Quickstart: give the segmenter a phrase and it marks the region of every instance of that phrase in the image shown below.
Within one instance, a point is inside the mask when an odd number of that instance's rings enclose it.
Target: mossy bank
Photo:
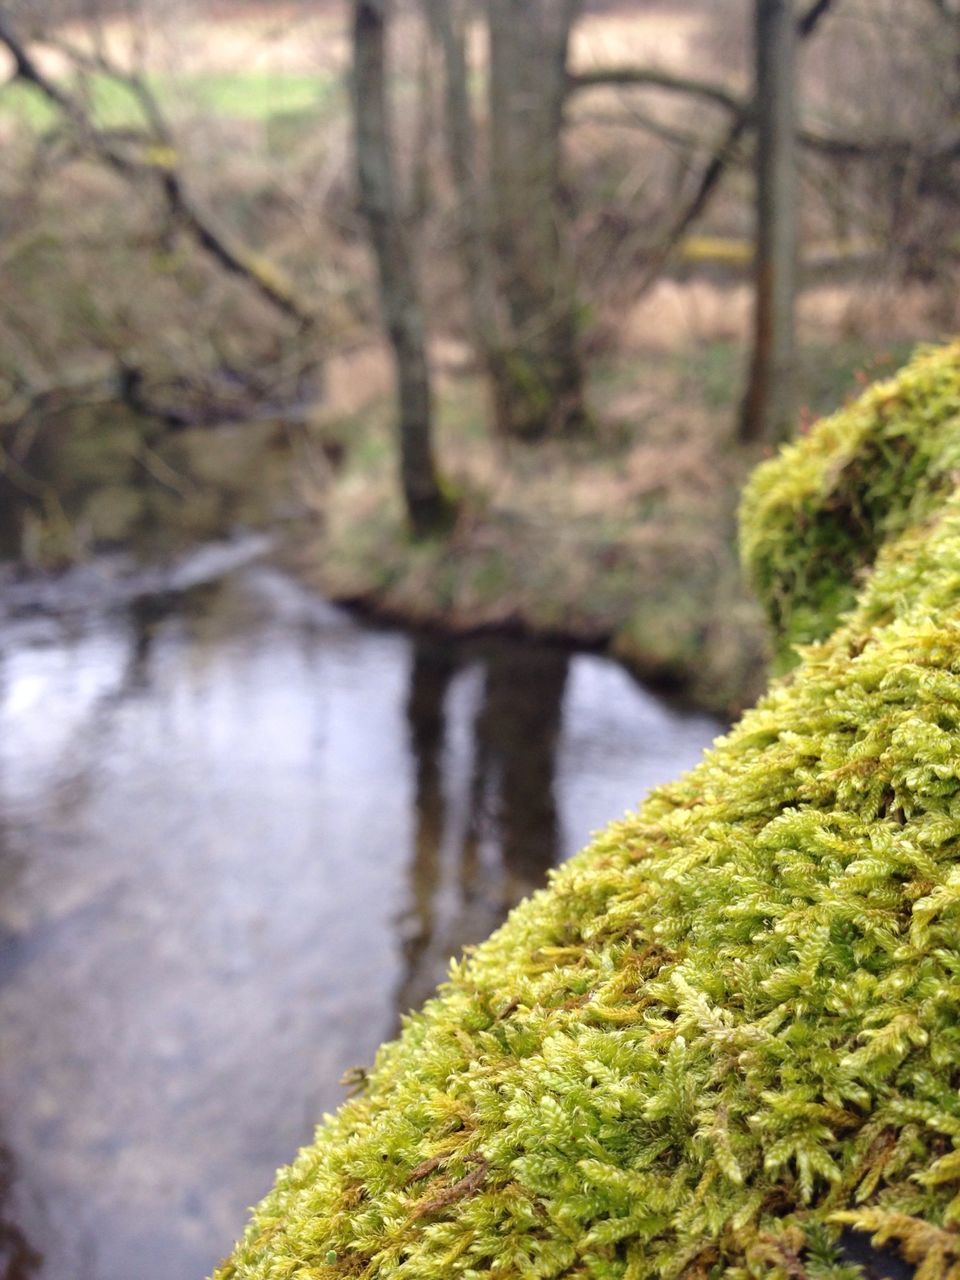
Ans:
[[[332,1280],[336,1277],[530,1277],[851,1280],[865,1272],[843,1255],[842,1230],[878,1235],[925,1279],[960,1276],[960,697],[960,344],[927,353],[759,470],[747,492],[743,535],[747,565],[772,616],[809,640],[793,670],[683,780],[654,792],[638,813],[614,824],[452,971],[448,983],[380,1054],[360,1094],[324,1123],[264,1201],[218,1280]],[[809,556],[822,525],[856,531],[833,558]],[[837,595],[840,569],[855,579],[856,597]]]

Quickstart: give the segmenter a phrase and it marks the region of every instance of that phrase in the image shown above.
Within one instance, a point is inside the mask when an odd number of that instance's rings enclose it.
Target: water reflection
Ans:
[[[452,644],[427,637],[414,640],[407,713],[411,747],[416,770],[415,831],[410,869],[410,906],[401,919],[405,971],[396,996],[400,1014],[421,1004],[443,978],[449,961],[465,944],[482,941],[518,901],[545,882],[547,871],[561,859],[561,830],[554,785],[569,657],[559,650],[493,639]]]
[[[32,1266],[39,1280],[197,1280],[227,1250],[242,1217],[322,1113],[341,1099],[340,1075],[370,1057],[402,1011],[421,1002],[463,944],[484,937],[512,905],[605,819],[636,803],[646,787],[688,765],[715,730],[712,721],[671,712],[604,659],[506,642],[442,643],[360,626],[271,568],[208,556],[185,565],[168,581],[107,576],[6,591],[0,610],[0,1126],[10,1155],[8,1199],[0,1201],[0,1272],[18,1279]]]
[[[421,642],[414,645],[409,694],[406,708],[413,759],[416,771],[415,826],[410,870],[409,905],[399,919],[405,971],[397,993],[397,1008],[401,1014],[416,1004],[418,993],[428,988],[434,962],[430,955],[431,945],[437,934],[437,897],[441,891],[446,810],[443,788],[446,698],[459,664],[457,651],[446,646]]]
[[[0,1280],[28,1280],[36,1274],[43,1261],[42,1257],[30,1244],[17,1222],[17,1211],[11,1200],[15,1181],[13,1156],[4,1145],[0,1145]],[[0,987],[14,976],[21,952],[16,934],[3,928],[0,922]],[[0,896],[14,871],[6,829],[0,812]]]
[[[9,1152],[0,1146],[0,1276],[5,1280],[28,1280],[36,1275],[43,1261],[42,1256],[33,1249],[16,1223],[9,1218],[9,1198],[13,1183],[13,1161]]]

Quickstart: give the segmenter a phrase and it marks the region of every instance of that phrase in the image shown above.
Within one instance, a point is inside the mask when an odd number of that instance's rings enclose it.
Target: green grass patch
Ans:
[[[152,76],[147,79],[160,104],[172,119],[203,115],[265,123],[325,115],[338,104],[343,89],[336,77],[269,71],[211,72],[182,77]],[[83,89],[98,124],[109,129],[134,126],[143,119],[136,99],[129,87],[112,77],[97,74],[86,80]],[[15,121],[32,130],[45,130],[58,121],[57,112],[34,87],[14,81],[0,90],[0,119]]]

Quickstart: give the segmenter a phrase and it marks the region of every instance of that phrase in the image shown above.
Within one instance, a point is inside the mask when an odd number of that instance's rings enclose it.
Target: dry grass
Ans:
[[[719,283],[705,279],[663,279],[616,317],[620,349],[625,355],[654,352],[676,353],[707,342],[748,342],[752,312],[752,289],[746,281]],[[925,334],[932,340],[938,333],[938,296],[929,285],[900,283],[883,276],[869,282],[812,284],[800,294],[798,306],[798,330],[801,343],[827,343],[859,338],[867,348],[912,341]]]
[[[146,58],[146,70],[162,70],[174,55],[182,72],[253,70],[336,73],[348,66],[350,7],[346,0],[273,0],[256,6],[225,3],[198,4],[193,0],[167,0],[163,7],[150,10],[148,19],[136,20],[117,15],[94,23],[79,21],[68,24],[62,33],[76,43],[99,42],[115,58],[128,62],[134,54]],[[678,4],[656,7],[611,9],[587,14],[578,25],[573,48],[573,62],[576,68],[639,61],[689,69],[699,61],[703,36],[709,25],[708,13],[702,7]],[[398,16],[396,38],[403,43],[415,23],[409,12]]]
[[[653,6],[625,6],[618,10],[588,13],[577,27],[572,50],[572,62],[576,70],[609,65],[636,64],[688,69],[697,61],[698,45],[708,21],[706,11],[687,5],[673,5],[660,8]]]
[[[503,628],[609,645],[645,677],[681,687],[698,704],[731,711],[752,698],[762,682],[763,650],[759,620],[740,590],[733,543],[733,496],[749,460],[729,448],[729,427],[706,404],[680,364],[653,357],[636,366],[608,370],[592,389],[597,415],[593,437],[531,448],[492,442],[484,429],[483,392],[474,377],[443,378],[437,438],[446,475],[461,495],[461,515],[449,541],[411,545],[396,492],[389,401],[379,397],[348,419],[328,418],[318,430],[337,436],[347,451],[342,471],[310,495],[324,527],[319,540],[298,555],[298,566],[332,598],[362,603],[377,614],[458,631]]]

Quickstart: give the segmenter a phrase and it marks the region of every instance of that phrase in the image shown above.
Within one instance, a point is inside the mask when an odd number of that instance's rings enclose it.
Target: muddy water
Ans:
[[[504,641],[445,643],[363,626],[254,557],[259,545],[200,552],[170,574],[131,574],[121,562],[103,562],[52,584],[0,582],[0,1274],[5,1280],[199,1280],[227,1250],[249,1206],[344,1091],[338,1080],[349,1067],[367,1062],[404,1010],[422,1001],[461,945],[481,938],[596,827],[635,804],[648,787],[690,765],[717,730],[715,722],[669,709],[606,659]]]

